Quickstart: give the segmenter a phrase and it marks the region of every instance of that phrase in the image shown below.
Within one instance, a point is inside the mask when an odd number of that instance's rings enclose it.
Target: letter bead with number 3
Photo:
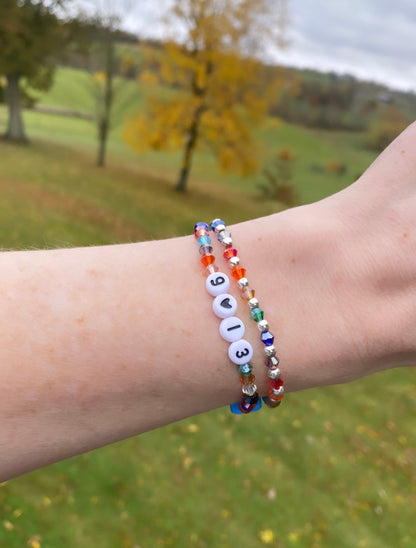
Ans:
[[[242,339],[232,343],[229,348],[228,352],[230,360],[234,363],[238,365],[244,365],[250,361],[253,355],[253,349],[251,345],[248,341]]]

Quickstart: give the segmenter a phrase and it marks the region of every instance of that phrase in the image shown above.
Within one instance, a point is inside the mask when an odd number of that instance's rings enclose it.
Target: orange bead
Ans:
[[[215,259],[215,256],[212,254],[204,254],[200,259],[202,264],[206,267],[214,263]]]
[[[246,269],[243,268],[239,265],[235,265],[237,266],[234,266],[231,273],[233,277],[237,280],[241,279],[241,278],[245,277]]]
[[[279,402],[283,399],[284,395],[279,396],[275,396],[271,390],[270,389],[269,396],[268,400],[273,400],[277,402]]]
[[[255,290],[247,286],[242,291],[241,295],[242,299],[249,301],[250,299],[254,298],[255,294]]]
[[[243,385],[247,385],[254,384],[255,382],[255,376],[251,374],[247,376],[246,375],[242,375],[240,376],[240,380]]]

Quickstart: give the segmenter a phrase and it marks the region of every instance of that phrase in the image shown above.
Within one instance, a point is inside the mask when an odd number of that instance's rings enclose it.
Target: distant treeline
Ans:
[[[343,75],[333,72],[325,73],[314,70],[265,65],[263,76],[265,90],[272,79],[277,79],[285,81],[279,96],[269,100],[269,114],[289,122],[313,128],[356,131],[365,131],[381,117],[386,109],[390,118],[393,111],[397,111],[393,116],[404,123],[413,121],[416,117],[416,94],[409,92],[402,92],[374,82],[360,80],[350,75]],[[139,78],[144,72],[153,74],[156,79],[160,73],[161,65],[160,57],[163,53],[163,44],[155,40],[140,40],[127,33],[123,35],[119,30],[118,41],[121,52],[119,74],[132,79]],[[76,52],[67,56],[66,64],[76,68],[85,68],[85,60]],[[99,65],[99,61],[95,62],[91,56],[89,62],[93,70],[95,64]]]
[[[313,70],[299,70],[291,68],[286,68],[287,78],[291,83],[270,106],[270,114],[281,118],[289,122],[324,129],[362,131],[367,129],[386,111],[390,112],[397,110],[396,117],[410,122],[416,118],[416,94],[394,90],[377,83],[359,80],[350,75],[340,75],[333,72],[324,73]],[[283,70],[276,67],[268,67],[271,73]]]

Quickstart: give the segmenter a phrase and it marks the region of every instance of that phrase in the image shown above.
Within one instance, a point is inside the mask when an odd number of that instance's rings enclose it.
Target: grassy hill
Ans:
[[[270,164],[278,151],[289,146],[295,157],[293,168],[293,181],[303,204],[322,198],[339,190],[357,178],[374,159],[375,154],[365,149],[361,135],[314,129],[308,130],[273,119],[269,120],[257,133],[259,159],[264,166]],[[180,159],[180,152],[167,153],[153,152],[137,153],[126,146],[121,137],[124,120],[145,108],[148,94],[159,93],[161,89],[142,86],[135,82],[118,80],[113,120],[113,129],[110,139],[110,164],[121,158],[126,165],[144,172],[173,182],[176,178]],[[94,114],[93,87],[91,77],[83,71],[71,69],[61,69],[57,71],[55,84],[51,90],[40,97],[39,105]],[[48,139],[52,131],[54,140],[63,144],[82,145],[85,151],[89,151],[93,161],[95,128],[93,123],[86,120],[41,115],[29,110],[26,115],[29,135]],[[214,180],[255,196],[260,194],[257,187],[259,175],[245,178],[219,172],[212,154],[202,148],[195,159],[192,174],[191,189]],[[328,166],[345,165],[345,172],[337,176]],[[0,109],[0,130],[4,113]]]
[[[246,417],[231,416],[226,409],[217,410],[69,460],[0,485],[0,546],[10,548],[92,548],[174,547],[255,548],[267,545],[276,548],[415,548],[414,524],[416,439],[413,416],[416,403],[415,371],[408,369],[387,372],[344,386],[313,390],[288,396],[284,405],[275,412],[268,410]],[[178,154],[136,153],[127,148],[120,137],[121,118],[111,134],[108,169],[97,169],[94,164],[94,126],[85,120],[27,111],[24,116],[32,143],[26,147],[16,147],[0,141],[0,240],[2,248],[19,248],[94,245],[188,234],[196,220],[224,216],[230,223],[279,210],[281,204],[259,200],[255,178],[242,179],[219,173],[212,158],[203,150],[197,154],[189,194],[183,197],[172,190],[178,162]],[[260,155],[270,160],[278,149],[288,145],[295,153],[294,183],[304,202],[319,199],[347,185],[371,162],[373,155],[364,150],[356,134],[314,131],[270,121],[259,131]],[[56,86],[41,101],[45,106],[92,111],[93,103],[87,101],[86,75],[73,71],[58,71]],[[141,107],[143,97],[135,86],[125,112]],[[330,162],[346,163],[347,173],[339,176],[325,168]],[[4,129],[5,109],[0,107],[0,132]]]

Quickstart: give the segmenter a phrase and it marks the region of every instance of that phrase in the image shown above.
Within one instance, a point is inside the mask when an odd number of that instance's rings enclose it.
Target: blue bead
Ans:
[[[261,333],[261,340],[266,346],[270,346],[273,344],[274,340],[274,336],[269,331]]]
[[[211,243],[211,238],[208,236],[204,235],[204,236],[199,237],[197,241],[198,246],[206,245],[210,245]]]
[[[230,405],[230,411],[234,414],[240,415],[244,415],[246,413],[242,413],[239,407],[239,402],[237,402]],[[250,413],[252,413],[261,409],[262,405],[260,397],[259,399],[256,406],[252,409]]]
[[[195,224],[194,228],[194,232],[195,232],[200,229],[204,229],[207,232],[209,232],[209,227],[206,223],[202,222],[199,222]]]
[[[210,227],[212,231],[216,231],[215,230],[218,225],[226,225],[224,221],[220,219],[215,219],[210,223]]]

